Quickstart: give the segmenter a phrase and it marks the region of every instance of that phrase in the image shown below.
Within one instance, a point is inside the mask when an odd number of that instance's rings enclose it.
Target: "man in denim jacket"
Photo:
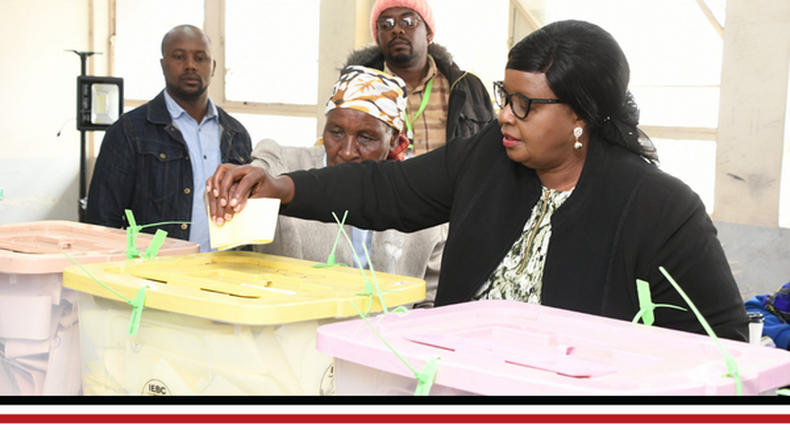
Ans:
[[[171,29],[163,39],[161,64],[167,87],[151,101],[125,114],[107,130],[96,163],[88,196],[86,222],[113,227],[128,227],[124,209],[131,209],[138,225],[166,222],[171,223],[144,230],[153,233],[158,228],[167,231],[168,236],[199,243],[202,252],[209,250],[208,220],[203,199],[206,180],[221,163],[245,164],[251,162],[251,140],[244,126],[210,101],[207,91],[216,66],[211,54],[211,40],[198,28],[187,24]]]

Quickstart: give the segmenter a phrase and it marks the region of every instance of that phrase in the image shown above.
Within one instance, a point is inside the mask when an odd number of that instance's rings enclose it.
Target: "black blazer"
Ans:
[[[545,263],[541,304],[630,321],[639,310],[636,286],[637,278],[650,282],[653,303],[689,307],[658,269],[661,265],[675,279],[720,337],[747,340],[748,323],[743,302],[712,223],[699,197],[683,182],[663,172],[627,150],[592,135],[583,171],[572,195],[552,216],[552,235]],[[381,230],[388,228],[412,231],[450,221],[450,228],[443,259],[436,301],[436,306],[469,301],[513,246],[541,193],[541,184],[535,171],[509,159],[502,145],[502,137],[498,124],[493,122],[474,137],[451,141],[445,146],[404,162],[364,162],[289,174],[297,187],[293,202],[281,209],[283,214],[332,222],[331,212],[342,213],[349,209],[348,222],[362,228]],[[657,308],[655,325],[694,332],[705,333],[692,311]]]

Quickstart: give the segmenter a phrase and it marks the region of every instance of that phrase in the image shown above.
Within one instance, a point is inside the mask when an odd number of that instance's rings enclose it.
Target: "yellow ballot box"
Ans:
[[[219,394],[333,394],[332,357],[315,350],[316,329],[321,325],[353,317],[423,300],[425,296],[425,281],[418,279],[339,266],[323,267],[313,262],[250,252],[217,252],[181,256],[67,267],[64,271],[64,287],[81,292],[78,297],[83,367],[83,390],[85,394],[141,394],[164,395]]]

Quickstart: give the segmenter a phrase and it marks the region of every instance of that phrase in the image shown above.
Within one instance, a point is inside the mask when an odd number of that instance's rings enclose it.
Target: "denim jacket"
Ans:
[[[125,209],[131,209],[137,225],[174,221],[179,224],[168,224],[145,229],[146,232],[153,233],[158,229],[166,230],[169,237],[189,240],[189,224],[184,222],[192,219],[192,198],[203,198],[192,194],[193,178],[188,149],[180,131],[174,125],[168,112],[162,90],[158,96],[149,102],[123,115],[106,132],[95,166],[89,190],[86,217],[88,223],[121,228],[128,226]],[[244,126],[217,106],[220,131],[221,158],[223,163],[246,164],[251,162],[251,139]]]

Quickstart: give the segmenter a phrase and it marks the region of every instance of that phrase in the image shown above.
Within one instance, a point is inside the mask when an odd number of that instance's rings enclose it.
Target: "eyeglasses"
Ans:
[[[502,81],[494,81],[494,89],[495,99],[498,106],[503,109],[508,105],[510,105],[512,112],[517,118],[522,120],[526,118],[529,112],[530,107],[532,103],[541,104],[565,103],[558,99],[540,99],[530,98],[517,93],[508,93],[503,85]],[[517,100],[513,100],[514,96]]]
[[[416,27],[421,19],[417,15],[409,14],[396,19],[397,18],[390,17],[382,18],[377,21],[377,26],[379,30],[389,30],[393,28],[397,22],[402,29],[411,29]]]

